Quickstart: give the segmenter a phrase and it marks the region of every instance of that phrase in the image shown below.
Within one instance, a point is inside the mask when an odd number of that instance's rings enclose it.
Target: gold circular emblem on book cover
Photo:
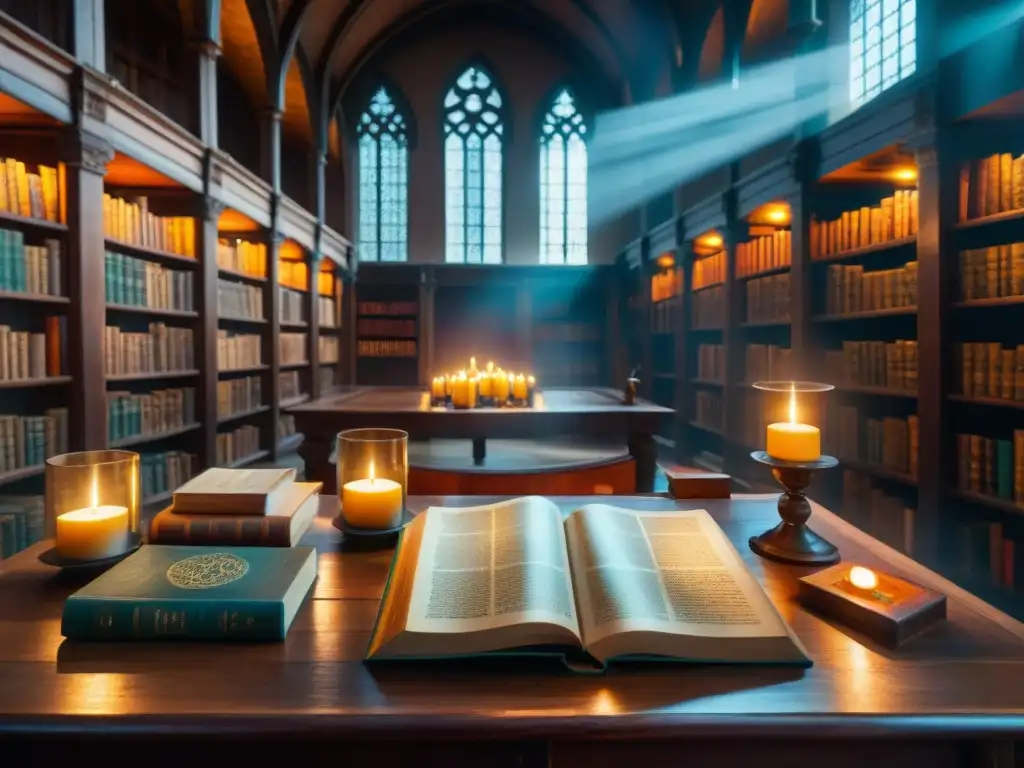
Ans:
[[[185,589],[206,589],[226,585],[243,577],[249,569],[248,561],[231,553],[210,553],[191,557],[172,563],[167,572],[167,579],[174,586]]]

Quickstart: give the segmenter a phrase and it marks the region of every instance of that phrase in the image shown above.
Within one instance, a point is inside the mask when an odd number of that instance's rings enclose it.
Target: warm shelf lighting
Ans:
[[[675,265],[675,259],[673,255],[668,253],[665,253],[658,257],[656,261],[657,266],[663,269],[669,269]]]
[[[898,168],[893,172],[893,176],[897,181],[906,182],[916,182],[918,179],[918,173],[917,168],[906,166]]]
[[[719,234],[712,232],[699,237],[697,241],[697,245],[710,248],[720,248],[723,244],[723,238]]]
[[[783,205],[779,205],[768,209],[766,216],[771,223],[784,224],[789,223],[790,217],[790,212],[788,206]]]

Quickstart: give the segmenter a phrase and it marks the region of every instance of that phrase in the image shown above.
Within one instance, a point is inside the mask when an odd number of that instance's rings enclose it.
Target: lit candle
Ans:
[[[374,475],[374,467],[372,462],[369,467],[369,478],[346,482],[342,489],[342,512],[347,524],[355,528],[384,529],[396,527],[401,523],[403,501],[401,484],[388,479],[377,479]]]
[[[868,593],[873,593],[876,589],[878,585],[878,579],[876,574],[869,569],[861,566],[853,566],[850,570],[848,577],[851,586],[860,591]]]
[[[108,558],[124,553],[127,548],[129,524],[128,508],[123,506],[103,505],[98,504],[98,488],[95,480],[92,489],[92,501],[91,506],[63,513],[56,518],[56,550],[62,558],[87,561]]]
[[[470,378],[475,378],[478,372],[475,357],[471,357],[470,360],[469,370],[468,373]]]
[[[444,377],[445,383],[445,393],[447,397],[451,397],[453,390],[453,378],[446,373]]]
[[[467,377],[465,371],[460,371],[459,376],[452,381],[452,404],[457,408],[470,408],[470,381]]]
[[[490,398],[492,395],[492,378],[491,373],[484,371],[479,376],[479,395],[483,398]]]
[[[795,385],[790,391],[789,414],[790,421],[768,424],[766,453],[773,458],[784,461],[805,462],[815,461],[820,458],[820,430],[814,426],[798,423],[796,419],[796,402]]]
[[[518,401],[525,401],[528,396],[527,383],[524,375],[521,373],[513,379],[512,388],[513,398]]]
[[[489,376],[493,376],[494,372],[494,364],[492,361],[488,361],[486,368],[486,371]]]
[[[492,389],[494,399],[499,402],[503,402],[508,399],[510,390],[510,381],[509,376],[499,369],[492,380]]]
[[[437,400],[444,399],[446,395],[446,388],[445,379],[442,377],[435,377],[432,382],[431,392],[433,398]]]

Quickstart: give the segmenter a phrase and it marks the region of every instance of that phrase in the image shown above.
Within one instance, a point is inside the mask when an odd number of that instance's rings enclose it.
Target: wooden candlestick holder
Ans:
[[[814,462],[794,462],[775,459],[763,451],[755,451],[750,454],[754,460],[771,467],[773,477],[786,490],[778,499],[778,511],[782,522],[772,529],[749,539],[749,547],[760,556],[783,563],[806,565],[829,565],[840,561],[840,554],[835,546],[809,528],[807,522],[811,515],[811,504],[803,493],[810,484],[814,472],[838,466],[838,460],[829,456],[822,456]]]

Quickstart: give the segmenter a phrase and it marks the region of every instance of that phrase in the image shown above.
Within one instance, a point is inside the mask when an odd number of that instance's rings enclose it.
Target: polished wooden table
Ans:
[[[40,764],[71,738],[75,756],[132,757],[133,765],[200,764],[199,759],[260,757],[269,739],[288,739],[288,759],[325,754],[340,764],[478,766],[787,766],[945,767],[983,765],[1009,768],[1013,740],[1024,732],[1024,627],[817,507],[815,527],[840,547],[846,559],[897,572],[949,595],[949,621],[898,652],[888,652],[801,609],[794,601],[796,577],[809,571],[763,561],[750,552],[745,541],[775,520],[775,499],[766,497],[677,502],[660,496],[617,497],[621,505],[652,510],[703,507],[719,522],[813,657],[810,670],[746,667],[652,666],[614,669],[603,676],[573,675],[557,664],[537,666],[530,662],[409,664],[370,668],[360,663],[377,610],[392,553],[347,551],[330,523],[338,499],[325,496],[320,517],[305,540],[320,551],[319,578],[283,644],[122,643],[62,644],[60,618],[63,601],[74,587],[36,559],[44,543],[0,565],[0,765],[23,765],[6,758],[29,739]],[[482,498],[412,498],[412,505],[481,503]],[[598,497],[555,499],[567,511]],[[209,741],[201,746],[181,742],[181,737]]]
[[[632,406],[622,405],[622,391],[605,388],[577,389],[546,389],[536,395],[532,408],[480,408],[464,410],[431,406],[429,394],[424,390],[414,388],[362,387],[308,402],[288,409],[295,418],[296,430],[305,436],[298,452],[305,462],[306,477],[325,482],[325,492],[336,492],[336,474],[330,460],[336,436],[341,430],[364,427],[396,428],[407,431],[412,439],[440,438],[471,439],[474,445],[474,460],[478,463],[484,459],[486,439],[532,439],[562,435],[576,435],[616,439],[624,442],[636,463],[638,492],[652,492],[656,467],[656,449],[653,437],[674,411],[640,399]]]

